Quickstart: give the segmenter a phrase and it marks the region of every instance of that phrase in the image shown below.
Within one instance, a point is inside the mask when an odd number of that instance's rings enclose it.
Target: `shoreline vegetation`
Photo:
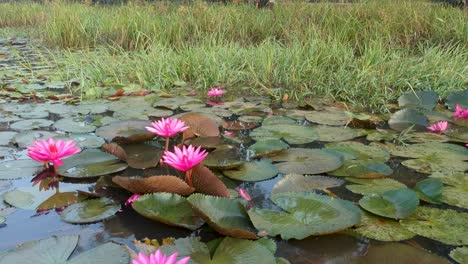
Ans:
[[[357,107],[380,112],[388,111],[388,105],[405,92],[413,90],[433,90],[443,96],[452,91],[468,89],[468,11],[424,1],[371,0],[349,4],[314,3],[277,1],[273,9],[258,9],[246,4],[212,4],[201,2],[190,4],[172,4],[163,2],[106,6],[59,2],[44,4],[25,2],[0,4],[0,35],[22,34],[41,41],[50,51],[54,62],[59,65],[57,74],[62,78],[79,80],[81,84],[78,91],[85,98],[99,97],[103,86],[115,84],[137,84],[147,89],[168,91],[181,80],[203,92],[212,86],[221,85],[231,94],[266,94],[278,99],[287,94],[290,99],[301,100],[318,96],[329,96]]]

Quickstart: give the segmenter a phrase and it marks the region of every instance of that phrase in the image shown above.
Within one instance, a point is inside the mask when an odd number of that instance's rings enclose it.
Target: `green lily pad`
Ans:
[[[14,141],[20,148],[24,148],[27,146],[31,146],[35,140],[36,141],[46,140],[49,138],[58,136],[57,135],[57,134],[53,132],[38,130],[26,130],[28,131],[23,131],[19,132],[13,139],[13,143]]]
[[[347,142],[343,142],[329,143],[325,145],[327,150],[335,151],[343,155],[344,159],[347,160],[372,161],[375,162],[387,162],[390,158],[390,153],[378,146],[372,145],[366,145],[362,143],[358,142],[349,141]]]
[[[431,203],[436,204],[440,204],[441,202],[442,194],[442,190],[443,184],[441,180],[433,178],[427,178],[417,183],[414,189],[417,193],[421,200]]]
[[[27,119],[29,120],[24,120],[16,122],[10,125],[10,129],[20,131],[29,130],[43,128],[51,126],[54,122],[46,119]]]
[[[282,139],[286,140],[290,144],[303,144],[310,143],[317,140],[318,136],[312,127],[295,124],[274,124],[272,125],[264,125],[260,127],[253,130],[250,135],[253,139],[257,141],[267,139]]]
[[[311,122],[324,125],[339,126],[343,126],[347,124],[351,119],[350,119],[349,115],[346,114],[346,112],[336,109],[330,108],[329,110],[325,111],[312,111],[304,116],[309,122]]]
[[[226,176],[232,179],[240,180],[245,181],[260,181],[272,178],[278,174],[278,170],[272,164],[270,160],[266,159],[262,159],[262,160],[244,163],[239,167],[235,169],[231,170],[224,170],[223,173]]]
[[[322,195],[311,192],[303,192],[299,193],[293,192],[275,194],[272,198],[273,202],[285,211],[279,211],[256,208],[251,208],[248,212],[251,220],[256,228],[260,231],[272,236],[280,235],[284,239],[303,239],[312,235],[318,235],[334,233],[345,229],[359,223],[361,216],[360,209],[351,202]]]
[[[369,130],[366,138],[368,141],[393,141],[398,135],[398,133],[392,130],[377,129],[375,130]]]
[[[446,143],[431,142],[422,143],[402,146],[387,145],[389,150],[392,155],[401,157],[412,158],[422,158],[428,156],[434,155],[442,157],[450,157],[451,159],[468,160],[468,149],[462,146]]]
[[[120,121],[101,127],[96,130],[96,134],[103,138],[107,141],[115,141],[121,143],[144,142],[150,140],[156,136],[145,129],[146,126],[151,126],[151,123],[148,121],[132,120],[127,121]]]
[[[239,149],[230,147],[226,147],[224,148],[219,148],[209,153],[207,157],[203,160],[202,164],[210,168],[221,169],[232,169],[240,167],[245,161],[240,160],[239,153]]]
[[[0,217],[0,225],[2,225],[5,221],[6,223],[6,218],[1,216]]]
[[[361,130],[354,129],[347,127],[343,127],[323,126],[317,126],[313,128],[318,135],[318,141],[329,142],[334,142],[350,140],[359,137],[363,136],[366,134]]]
[[[442,194],[441,201],[447,204],[463,208],[468,209],[468,190],[455,187],[444,187],[442,190]]]
[[[434,108],[437,103],[439,99],[439,97],[435,92],[431,91],[418,91],[414,92],[410,92],[402,95],[398,98],[398,103],[400,108],[417,108],[415,109],[421,108],[426,110],[430,110],[434,109]]]
[[[238,199],[234,199],[221,197],[209,196],[201,194],[193,194],[187,199],[194,208],[211,227],[221,234],[234,237],[252,239],[256,238],[255,230],[251,223],[243,206]]]
[[[15,160],[3,162],[0,162],[0,180],[7,180],[16,179],[33,176],[35,173],[43,169],[43,164],[33,160]]]
[[[429,125],[427,118],[422,114],[416,110],[407,108],[398,111],[393,114],[388,122],[389,126],[393,129],[400,132],[412,127],[412,130],[417,131],[426,131],[426,127]]]
[[[0,146],[5,146],[9,145],[13,138],[19,133],[16,132],[7,131],[3,132],[0,132]]]
[[[381,194],[373,194],[367,195],[360,199],[359,204],[362,208],[374,214],[389,218],[399,219],[403,219],[409,216],[414,213],[419,204],[419,198],[417,194],[413,191],[407,188],[403,189],[393,190],[387,191]]]
[[[76,144],[79,147],[83,149],[90,148],[98,148],[103,144],[105,143],[104,139],[95,135],[91,134],[83,133],[72,133],[72,134],[65,136],[54,136],[55,140],[59,139],[66,140],[73,140]]]
[[[258,141],[254,144],[249,147],[248,150],[253,152],[253,157],[269,157],[273,155],[277,154],[289,148],[289,145],[282,141],[283,140],[275,139],[265,139],[267,140],[262,140]]]
[[[399,243],[383,243],[385,244],[371,246],[366,252],[366,254],[357,258],[357,263],[405,263],[409,264],[411,263],[444,264],[448,264],[448,261],[446,259],[426,251],[420,247],[411,246],[407,244]]]
[[[357,160],[349,160],[344,162],[343,166],[336,170],[327,173],[334,176],[341,176],[361,178],[379,178],[391,175],[393,171],[389,166],[384,163],[380,162],[365,161]]]
[[[76,155],[70,157],[64,160],[64,166],[59,167],[58,170],[59,175],[72,178],[87,178],[100,176],[109,174],[125,170],[128,166],[126,163],[122,162],[118,159],[112,155],[97,149],[87,149]]]
[[[54,127],[58,130],[66,132],[79,133],[86,133],[93,132],[96,130],[96,126],[86,122],[86,121],[81,118],[73,117],[74,118],[69,117],[71,118],[64,118],[59,120],[55,122]]]
[[[126,144],[121,146],[126,154],[126,161],[130,167],[138,169],[146,169],[151,168],[157,166],[162,155],[162,151],[157,147],[153,145],[142,143],[138,143],[136,144]]]
[[[377,240],[389,242],[390,241],[400,241],[409,239],[415,236],[415,234],[410,232],[401,226],[399,222],[395,220],[386,218],[379,217],[366,212],[362,210],[362,216],[361,221],[354,230],[358,233],[366,237]]]
[[[465,235],[468,233],[468,213],[459,213],[450,209],[439,209],[420,206],[416,210],[415,214],[410,218],[401,221],[402,226],[414,233],[418,235],[436,240],[449,245],[468,245],[468,236]]]
[[[127,250],[123,246],[110,242],[106,243],[76,256],[69,260],[68,259],[75,249],[77,247],[79,236],[72,235],[74,236],[65,236],[53,237],[36,241],[30,241],[20,245],[15,248],[0,255],[0,263],[3,264],[11,263],[34,264],[48,264],[52,263],[75,264],[111,263],[130,263],[130,257]]]
[[[195,230],[202,226],[204,222],[199,215],[195,213],[190,203],[183,197],[177,194],[165,193],[153,193],[140,196],[133,204],[133,209],[142,215],[150,219],[174,226],[183,227],[191,230]]]
[[[395,180],[387,178],[381,179],[361,179],[351,178],[346,180],[352,180],[353,182],[359,184],[353,185],[346,185],[346,188],[354,193],[365,195],[376,194],[382,194],[388,191],[406,188],[406,185]]]
[[[468,263],[468,246],[464,246],[466,247],[461,247],[453,249],[449,254],[452,259],[461,264],[465,264]]]
[[[262,125],[276,125],[281,124],[285,125],[286,124],[293,125],[297,125],[297,122],[293,119],[287,117],[281,116],[268,116],[263,120]]]
[[[298,174],[319,174],[335,170],[343,165],[343,161],[342,156],[324,150],[316,149],[295,148],[291,148],[275,156],[271,157],[272,160],[277,161],[283,161],[275,165],[280,173],[287,174],[293,173]]]
[[[468,163],[463,160],[452,159],[446,156],[432,155],[432,156],[428,155],[422,158],[406,160],[400,163],[404,166],[422,173],[430,174],[436,172],[440,171],[455,172],[462,172],[468,170]]]
[[[308,191],[319,190],[341,186],[344,182],[343,180],[330,177],[322,176],[305,176],[298,174],[287,174],[280,179],[274,186],[271,193],[273,195],[286,192],[304,192]]]
[[[108,218],[114,215],[121,209],[120,205],[107,198],[103,198],[95,199],[88,200],[78,203],[73,204],[62,211],[60,215],[62,220],[69,223],[78,224],[84,224],[98,222]]]
[[[435,172],[428,177],[433,178],[439,179],[444,183],[455,187],[459,187],[459,188],[468,190],[468,173],[460,172]]]
[[[178,108],[183,105],[185,105],[191,103],[197,103],[201,102],[198,99],[190,97],[175,97],[171,98],[166,98],[158,101],[153,104],[153,107],[161,107],[169,109],[174,110]]]
[[[435,142],[447,142],[449,141],[449,137],[440,134],[423,132],[419,132],[417,133],[408,133],[407,135],[406,142],[415,143]]]
[[[446,100],[446,104],[450,110],[454,110],[456,106],[456,104],[460,104],[463,108],[468,108],[468,91],[466,90],[462,90],[464,91],[458,91],[452,92],[447,96]]]

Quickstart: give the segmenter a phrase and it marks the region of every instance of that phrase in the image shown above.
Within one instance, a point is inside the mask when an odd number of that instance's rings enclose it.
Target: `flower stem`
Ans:
[[[166,151],[168,151],[169,147],[169,137],[166,137],[165,148]]]
[[[186,171],[185,174],[185,180],[190,187],[193,187],[192,182],[191,176],[192,174],[192,169],[190,169]]]

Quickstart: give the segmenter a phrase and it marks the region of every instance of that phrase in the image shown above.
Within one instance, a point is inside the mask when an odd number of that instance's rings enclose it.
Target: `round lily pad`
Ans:
[[[395,130],[400,132],[412,127],[412,130],[417,131],[426,131],[426,127],[429,125],[427,118],[422,114],[416,110],[406,108],[408,109],[399,110],[393,114],[388,122],[390,127]]]
[[[37,172],[43,168],[43,164],[33,160],[15,160],[3,162],[0,162],[0,180],[18,179],[20,178],[33,176]]]
[[[203,160],[202,164],[210,168],[221,169],[232,169],[240,167],[245,161],[240,160],[239,154],[239,150],[237,148],[227,147],[222,147],[224,148],[219,148],[209,153],[207,157]]]
[[[96,126],[93,125],[87,122],[86,123],[86,119],[76,117],[70,118],[64,118],[59,120],[55,122],[54,127],[58,130],[66,132],[79,133],[84,133],[93,132],[96,130]]]
[[[274,124],[272,125],[264,125],[259,128],[254,129],[250,134],[251,137],[256,140],[271,139],[282,139],[286,140],[290,144],[303,144],[310,143],[317,140],[318,136],[312,127],[295,124]]]
[[[322,195],[311,192],[289,192],[276,194],[272,198],[273,202],[285,211],[280,211],[256,208],[251,208],[248,212],[251,220],[256,228],[260,231],[272,236],[280,235],[284,239],[303,239],[312,235],[318,235],[334,233],[345,229],[359,223],[361,216],[360,209],[351,202]]]
[[[174,226],[183,227],[192,230],[196,230],[205,223],[198,214],[193,209],[190,203],[183,197],[177,194],[165,193],[153,193],[141,196],[134,202],[132,206],[135,211],[144,216],[150,219]]]
[[[16,135],[14,136],[13,140],[20,148],[24,148],[27,146],[31,146],[35,140],[36,141],[46,140],[49,138],[58,136],[57,135],[57,133],[47,131],[37,130],[29,130],[25,131],[22,131]]]
[[[261,140],[250,146],[250,147],[247,149],[253,153],[253,157],[268,157],[276,154],[288,148],[290,146],[281,140],[277,139],[264,139],[266,140]]]
[[[342,154],[346,161],[347,160],[373,161],[376,162],[387,162],[390,158],[390,153],[378,146],[372,145],[366,145],[362,143],[358,142],[349,141],[347,142],[342,142],[330,143],[326,144],[326,149],[336,151],[341,154]]]
[[[444,183],[452,186],[457,187],[464,189],[468,189],[468,173],[460,172],[435,172],[428,177],[433,178],[439,179]]]
[[[76,144],[79,147],[83,149],[90,148],[98,148],[103,144],[105,143],[104,139],[95,135],[91,134],[83,133],[72,133],[72,134],[65,136],[55,136],[54,138],[55,140],[59,139],[66,140],[73,140]]]
[[[446,104],[450,110],[454,110],[456,106],[456,104],[460,104],[463,108],[468,108],[468,90],[464,90],[460,91],[456,91],[452,92],[447,96],[446,100]]]
[[[304,116],[310,122],[316,123],[319,124],[335,126],[342,126],[348,124],[346,123],[352,119],[346,114],[346,112],[336,109],[329,109],[331,110],[323,111],[312,111]]]
[[[135,144],[125,144],[121,146],[125,152],[126,156],[126,161],[130,167],[140,169],[146,169],[151,168],[157,166],[162,155],[162,151],[157,147],[153,145],[149,144],[141,143],[137,143]]]
[[[441,180],[433,178],[427,178],[417,183],[414,189],[416,191],[420,198],[422,200],[430,203],[439,204],[441,203],[442,194],[442,190],[443,184]]]
[[[391,175],[393,171],[389,166],[384,163],[380,162],[365,161],[357,160],[349,160],[344,162],[344,164],[338,169],[327,173],[334,176],[343,176],[361,178],[379,178]]]
[[[17,132],[5,131],[4,132],[0,132],[0,146],[5,146],[9,145],[12,140],[17,134]]]
[[[435,92],[431,91],[417,91],[415,92],[411,92],[401,95],[398,99],[398,103],[401,109],[402,108],[419,108],[427,110],[430,110],[434,109],[434,108],[437,103],[439,99],[439,97]]]
[[[109,174],[121,171],[127,168],[128,166],[126,163],[122,162],[114,156],[97,149],[87,149],[76,155],[70,157],[64,160],[64,166],[58,167],[58,171],[60,175],[67,177],[74,178],[84,178],[95,177]]]
[[[270,160],[267,159],[263,159],[259,161],[247,162],[242,164],[241,166],[231,170],[224,170],[223,173],[226,176],[232,179],[240,180],[245,181],[260,181],[268,179],[275,177],[278,173],[277,169],[272,164]]]
[[[201,194],[193,194],[186,199],[190,202],[195,209],[211,227],[221,234],[234,237],[252,239],[256,238],[255,230],[250,221],[244,208],[238,199],[234,199],[221,197],[209,196]]]
[[[350,140],[359,137],[363,136],[366,134],[361,130],[354,129],[347,127],[343,127],[323,126],[315,126],[317,127],[313,127],[315,132],[318,134],[318,141],[329,142],[334,142]]]
[[[404,166],[422,173],[430,174],[434,172],[442,171],[453,172],[462,172],[468,170],[468,164],[466,161],[445,156],[433,155],[428,155],[422,158],[406,160],[400,163]]]
[[[121,209],[120,205],[107,198],[101,198],[95,199],[88,200],[78,203],[71,205],[61,212],[61,219],[66,222],[76,224],[84,224],[98,222],[108,218],[114,215]]]
[[[468,189],[463,189],[455,187],[444,187],[442,190],[441,201],[447,204],[463,208],[468,209]]]
[[[416,210],[415,214],[410,218],[401,221],[402,226],[415,234],[436,240],[449,245],[468,245],[468,236],[465,235],[468,233],[468,213],[459,213],[450,209],[439,209],[420,206]]]
[[[280,173],[287,174],[291,173],[300,174],[318,174],[335,170],[339,168],[343,163],[342,156],[324,150],[316,149],[291,148],[275,156],[271,157],[272,160],[277,161],[285,161],[275,165]]]
[[[411,133],[407,134],[407,138],[406,140],[407,142],[416,143],[435,142],[445,142],[449,141],[449,136],[433,133],[417,132],[419,133]]]
[[[363,211],[361,221],[354,230],[358,233],[369,238],[381,241],[397,241],[406,240],[411,238],[416,235],[402,227],[398,221],[391,219],[379,217]]]
[[[52,125],[55,122],[45,119],[29,119],[27,120],[19,121],[12,124],[10,126],[11,129],[14,130],[22,131],[48,127]]]
[[[399,189],[406,188],[406,185],[395,180],[387,178],[381,179],[358,179],[352,178],[353,182],[360,183],[355,185],[346,185],[346,188],[352,192],[364,195],[375,194],[383,194],[383,193],[391,190],[395,190]]]
[[[359,202],[359,205],[366,210],[374,214],[389,218],[399,219],[403,219],[409,216],[414,213],[419,204],[419,198],[415,192],[409,189],[405,189],[391,190],[385,192],[381,194],[372,194],[364,196]]]
[[[281,116],[268,116],[263,120],[262,125],[266,126],[267,125],[287,124],[292,125],[296,125],[298,124],[296,120],[287,117]]]
[[[337,187],[343,184],[344,182],[343,180],[330,177],[322,176],[305,176],[298,174],[287,174],[280,179],[274,186],[272,190],[272,195],[285,192],[303,192],[307,191],[320,190],[330,188]]]
[[[460,264],[463,264],[468,263],[468,246],[464,246],[466,247],[461,247],[453,249],[450,253],[450,257]]]
[[[101,137],[108,141],[113,141],[123,143],[140,142],[144,142],[150,140],[156,136],[145,129],[146,126],[151,126],[151,123],[149,121],[129,120],[127,121],[120,121],[112,123],[106,126],[101,127],[96,130],[96,134]]]

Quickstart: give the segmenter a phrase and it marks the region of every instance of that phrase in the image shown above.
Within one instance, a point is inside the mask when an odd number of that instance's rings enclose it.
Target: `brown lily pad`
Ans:
[[[188,113],[183,115],[177,118],[185,122],[185,124],[190,127],[183,132],[183,137],[187,139],[195,136],[200,137],[218,137],[220,134],[218,126],[216,122],[208,117],[208,116],[197,113]]]
[[[112,181],[127,190],[133,193],[143,194],[147,193],[160,192],[175,193],[181,195],[188,195],[194,192],[196,190],[189,186],[186,182],[179,178],[175,176],[167,175],[163,175],[159,176],[153,176],[144,178],[140,177],[131,177],[115,176]]]
[[[223,182],[210,170],[206,167],[202,165],[199,165],[193,168],[192,177],[192,183],[197,192],[203,193],[208,195],[224,197],[230,197],[229,192],[227,188]]]

